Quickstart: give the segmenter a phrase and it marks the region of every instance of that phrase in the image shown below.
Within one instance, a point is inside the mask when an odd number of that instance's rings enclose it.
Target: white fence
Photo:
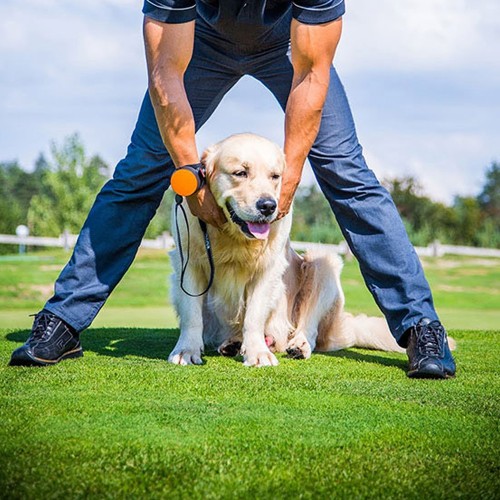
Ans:
[[[8,235],[0,234],[0,244],[12,244],[22,246],[31,246],[54,247],[63,248],[67,250],[74,247],[78,236],[65,232],[58,237],[44,237]],[[144,239],[141,244],[141,247],[145,248],[162,249],[171,249],[174,245],[174,241],[171,235],[167,233],[163,233],[161,236],[155,239]]]
[[[439,257],[450,254],[455,255],[482,257],[493,257],[500,258],[500,249],[470,247],[447,245],[440,244],[439,242],[435,242],[426,247],[414,247],[419,256],[434,257]],[[32,246],[59,247],[68,250],[75,245],[78,235],[73,235],[66,232],[58,237],[46,237],[6,235],[0,234],[0,244],[10,244],[24,246]],[[348,257],[352,255],[346,242],[343,242],[338,245],[302,242],[292,242],[292,246],[299,251],[304,251],[312,249],[331,249],[332,251]],[[155,239],[144,239],[141,244],[142,248],[170,250],[174,245],[174,239],[169,233],[164,233]]]

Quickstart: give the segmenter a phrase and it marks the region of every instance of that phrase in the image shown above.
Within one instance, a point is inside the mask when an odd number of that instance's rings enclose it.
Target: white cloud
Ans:
[[[490,144],[493,138],[480,133],[468,132],[444,132],[437,135],[433,130],[428,133],[416,134],[409,130],[391,131],[390,141],[384,140],[383,134],[375,132],[366,133],[367,146],[364,152],[368,163],[380,179],[407,176],[412,176],[418,179],[424,189],[425,193],[434,199],[447,203],[452,202],[455,195],[474,196],[478,194],[484,182],[484,171],[493,159],[490,155]]]
[[[347,3],[347,10],[344,23],[344,33],[338,58],[340,66],[347,71],[386,70],[409,71],[462,68],[467,69],[487,62],[499,68],[498,48],[500,8],[500,3],[496,0],[477,0],[473,2],[466,0],[377,0],[353,0]]]
[[[497,53],[500,42],[500,2],[496,0],[348,0],[343,39],[337,54],[337,66],[344,77],[368,163],[379,176],[413,174],[418,176],[430,195],[449,201],[454,193],[475,194],[480,187],[485,166],[494,159],[500,159],[500,97],[498,91],[500,80],[500,58]],[[113,165],[124,154],[146,84],[146,78],[141,29],[141,2],[137,0],[89,0],[78,2],[55,0],[3,0],[0,4],[0,57],[2,68],[0,75],[0,161],[17,158],[29,167],[41,150],[47,151],[50,140],[60,141],[67,135],[79,130],[90,152],[99,153]],[[244,79],[223,102],[220,108],[199,134],[198,144],[201,148],[232,133],[251,130],[283,143],[283,114],[271,94],[250,79]],[[306,168],[303,179],[311,183],[312,173]]]
[[[112,0],[77,2],[66,2],[46,0],[26,0],[22,2],[8,0],[0,3],[0,56],[3,68],[0,78],[0,125],[3,132],[0,136],[0,160],[19,158],[23,165],[30,166],[41,151],[46,151],[51,140],[61,141],[64,137],[76,131],[81,133],[91,152],[100,152],[110,163],[115,163],[124,152],[145,86],[145,65],[142,41],[140,4],[135,0]]]
[[[115,16],[104,8],[113,1],[103,2],[99,11],[96,2],[84,2],[85,9],[82,13],[82,6],[76,6],[72,3],[45,1],[14,2],[8,2],[0,7],[0,54],[10,67],[16,68],[18,58],[30,61],[30,71],[40,70],[42,75],[55,70],[60,73],[77,73],[103,71],[110,73],[132,64],[141,64],[144,58],[142,46],[140,9],[138,5],[115,6]]]

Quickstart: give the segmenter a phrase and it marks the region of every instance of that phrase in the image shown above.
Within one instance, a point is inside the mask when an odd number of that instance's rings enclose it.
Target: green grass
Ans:
[[[422,258],[425,273],[431,287],[436,307],[442,321],[448,329],[485,330],[498,330],[500,323],[500,259],[494,259],[449,256],[442,258]],[[381,315],[365,285],[355,261],[345,262],[342,279],[346,300],[346,309],[352,312]]]
[[[8,310],[32,308],[38,310],[40,303],[50,297],[53,292],[53,283],[71,255],[62,251],[52,250],[25,256],[0,256],[0,310]],[[168,257],[164,251],[143,251],[139,255],[119,285],[115,290],[108,301],[108,305],[118,307],[164,306],[167,302],[167,288],[168,276],[171,270]]]
[[[0,497],[11,498],[270,498],[497,498],[500,487],[500,391],[498,326],[500,322],[499,294],[500,268],[497,260],[450,258],[424,261],[439,312],[459,345],[457,352],[458,378],[446,381],[409,380],[405,374],[406,356],[353,349],[333,354],[314,354],[309,361],[292,361],[280,354],[277,368],[248,369],[238,359],[225,359],[208,352],[201,367],[176,367],[165,362],[178,334],[176,318],[167,301],[168,258],[161,252],[142,252],[90,329],[81,336],[86,357],[44,369],[6,367],[11,351],[26,339],[31,320],[26,314],[36,312],[51,293],[52,283],[69,255],[59,252],[43,252],[27,258],[0,257]],[[378,313],[353,261],[345,263],[344,284],[349,311]]]
[[[289,360],[280,355],[277,368],[249,369],[236,360],[208,354],[202,367],[180,367],[167,364],[164,359],[174,343],[178,331],[155,329],[91,329],[83,338],[85,357],[46,369],[10,368],[6,366],[12,348],[24,341],[27,331],[0,331],[0,487],[6,498],[299,498],[497,498],[500,486],[499,435],[499,335],[491,332],[452,332],[459,342],[457,379],[445,381],[412,380],[405,377],[406,356],[353,350],[327,355],[316,354],[308,361]]]
[[[444,323],[451,329],[496,330],[500,322],[500,259],[487,259],[448,257],[437,259],[423,259],[426,274],[433,290],[436,306]],[[94,327],[177,327],[177,321],[168,300],[168,276],[171,270],[168,258],[163,251],[142,251],[97,317]],[[15,256],[0,257],[0,328],[28,328],[32,322],[28,315],[38,311],[53,292],[53,283],[69,256],[62,251],[45,251],[19,259]],[[355,313],[380,314],[371,296],[365,286],[355,261],[347,261],[344,266],[343,281],[348,310]]]

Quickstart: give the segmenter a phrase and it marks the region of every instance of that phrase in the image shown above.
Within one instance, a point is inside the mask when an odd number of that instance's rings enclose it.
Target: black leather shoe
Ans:
[[[442,379],[454,376],[456,369],[455,362],[452,356],[448,343],[447,335],[445,330],[441,323],[437,320],[432,321],[427,318],[423,318],[418,324],[410,329],[407,349],[407,353],[409,358],[409,367],[408,376],[412,378],[435,378]]]
[[[43,366],[55,364],[64,359],[80,357],[84,355],[80,343],[79,338],[79,334],[62,320],[50,312],[44,310],[35,315],[31,334],[25,344],[15,350],[12,354],[10,362],[10,366]]]

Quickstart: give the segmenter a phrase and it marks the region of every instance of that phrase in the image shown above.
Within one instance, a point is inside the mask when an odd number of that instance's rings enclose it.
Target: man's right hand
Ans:
[[[220,229],[227,221],[223,211],[217,204],[213,195],[206,184],[201,189],[194,194],[186,198],[190,210],[192,214],[207,223]]]

